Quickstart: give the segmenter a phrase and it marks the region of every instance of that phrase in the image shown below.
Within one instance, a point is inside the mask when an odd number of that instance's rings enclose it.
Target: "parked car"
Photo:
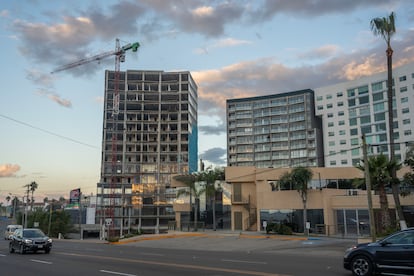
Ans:
[[[21,228],[22,228],[22,225],[7,225],[4,235],[4,239],[7,240],[9,240],[12,235],[16,229]]]
[[[380,273],[408,275],[414,275],[414,228],[409,228],[392,234],[379,241],[371,243],[361,243],[346,250],[343,264],[344,268],[351,271],[353,275],[366,276]]]
[[[35,253],[39,250],[41,250],[48,254],[52,247],[52,240],[39,229],[35,228],[30,228],[26,229],[20,228],[15,231],[12,236],[9,245],[9,252],[14,253],[16,249],[20,254],[24,254],[28,251],[31,251]]]

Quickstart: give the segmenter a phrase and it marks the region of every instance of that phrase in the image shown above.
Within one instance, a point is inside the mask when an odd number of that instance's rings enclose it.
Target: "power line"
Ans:
[[[2,114],[0,114],[0,117],[2,117],[9,120],[22,125],[29,127],[34,129],[48,134],[59,138],[73,142],[79,144],[92,148],[99,149],[97,146],[92,145],[76,140],[72,138],[55,133],[27,123],[21,121]]]

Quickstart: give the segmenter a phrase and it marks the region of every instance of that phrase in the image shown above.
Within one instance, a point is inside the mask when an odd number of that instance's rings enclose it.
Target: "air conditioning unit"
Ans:
[[[358,194],[358,190],[353,189],[349,189],[348,191],[347,189],[347,195],[350,196],[357,196]]]

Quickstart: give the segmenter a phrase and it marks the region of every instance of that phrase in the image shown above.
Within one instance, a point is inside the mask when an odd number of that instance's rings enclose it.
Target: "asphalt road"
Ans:
[[[97,240],[54,240],[53,248],[50,254],[9,254],[8,249],[8,241],[0,240],[0,275],[68,275],[72,276],[79,275],[97,276],[116,275],[130,276],[189,275],[209,275],[213,276],[224,275],[261,275],[265,276],[300,275],[351,275],[342,268],[342,258],[344,250],[351,245],[354,241],[328,238],[320,238],[308,240],[302,237],[285,237],[251,234],[240,234],[228,232],[210,232],[206,233],[175,233],[160,235],[141,236],[116,244],[110,244]]]

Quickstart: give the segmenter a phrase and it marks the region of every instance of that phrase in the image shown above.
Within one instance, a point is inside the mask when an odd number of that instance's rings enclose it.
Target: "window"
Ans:
[[[353,119],[349,119],[349,125],[351,126],[353,126],[357,125],[357,118],[351,118]]]
[[[370,116],[362,116],[364,117],[360,117],[360,124],[366,124],[371,123],[371,119]]]
[[[318,105],[320,106],[317,106],[317,110],[323,110],[323,106],[322,105]]]
[[[344,105],[345,104],[341,101],[342,102],[338,102],[337,105],[339,107]]]
[[[329,109],[333,107],[332,103],[328,103],[330,104],[327,104],[327,109]]]
[[[376,124],[375,127],[377,132],[386,131],[386,124],[384,123],[379,123],[381,124]]]
[[[403,108],[402,111],[403,114],[405,114],[409,113],[409,108]]]
[[[400,83],[401,82],[406,81],[406,76],[402,76],[400,77],[399,78]]]
[[[340,140],[340,145],[345,145],[346,144],[346,140]]]
[[[328,94],[330,95],[326,95],[326,99],[332,99],[332,95]]]
[[[364,97],[359,97],[359,104],[365,104],[369,103],[369,96],[362,96]]]
[[[338,125],[345,125],[345,121],[341,120],[338,122]]]
[[[384,111],[385,110],[385,106],[383,102],[379,103],[374,104],[374,112]]]
[[[379,142],[386,142],[387,140],[387,134],[381,134],[377,136],[379,137],[378,138]]]
[[[340,130],[339,133],[339,135],[345,135],[346,134],[345,130]]]
[[[381,91],[381,93],[377,93],[373,94],[373,101],[376,102],[374,101],[379,101],[384,99],[384,95]]]
[[[364,134],[368,134],[372,132],[371,125],[368,126],[362,127],[361,128],[361,133]]]
[[[408,101],[408,97],[405,97],[401,98],[401,103],[407,103]]]
[[[329,146],[335,146],[335,141],[329,141]]]
[[[334,136],[334,132],[328,132],[328,136]]]
[[[367,94],[368,92],[368,87],[366,84],[365,86],[359,87],[358,88],[358,95],[360,95]]]
[[[350,130],[350,135],[353,136],[358,135],[358,129],[356,128],[354,128]]]
[[[336,162],[337,161],[334,160],[330,161],[330,165],[333,166],[337,165],[336,164]]]
[[[343,92],[338,92],[337,95],[337,97],[342,97],[343,96]],[[413,73],[413,77],[414,79],[414,75]]]
[[[348,97],[354,97],[355,95],[355,89],[348,89],[347,91]]]
[[[410,130],[405,130],[404,132],[404,136],[410,136],[412,133],[412,131]]]
[[[410,123],[410,119],[404,119],[403,121],[403,125],[411,124]]]
[[[341,164],[344,165],[346,165],[348,162],[346,159],[345,160],[341,160]]]
[[[374,119],[376,122],[379,121],[384,121],[385,119],[385,113],[379,113],[374,115]]]
[[[372,86],[372,91],[379,91],[383,89],[383,82],[379,82],[377,83],[373,83]]]
[[[408,90],[406,86],[405,87],[401,87],[400,90],[401,93],[407,92],[407,90]]]
[[[328,118],[332,118],[333,117],[333,113],[328,113],[327,116]]]
[[[321,96],[317,96],[317,101],[322,101],[323,99],[323,97]]]
[[[348,102],[348,106],[351,107],[356,105],[356,100],[354,99],[349,99]]]
[[[338,114],[338,116],[344,116],[344,111],[339,111]]]
[[[334,123],[332,122],[328,122],[328,127],[333,127],[334,125]]]
[[[358,145],[359,143],[359,139],[357,138],[352,138],[350,142],[352,146],[353,145]]]

